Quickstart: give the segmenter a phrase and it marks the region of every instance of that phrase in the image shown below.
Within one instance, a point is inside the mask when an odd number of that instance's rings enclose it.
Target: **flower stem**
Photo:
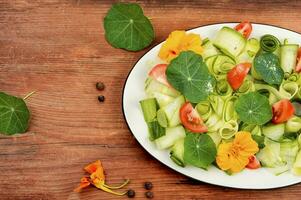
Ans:
[[[113,191],[108,188],[107,189],[104,185],[100,185],[98,188],[106,192],[116,195],[121,196],[126,194],[127,192],[128,191],[121,192],[123,193],[115,192]]]
[[[23,100],[25,100],[34,94],[36,91],[33,91],[31,92],[24,97]]]
[[[131,180],[127,179],[124,181],[125,182],[118,186],[112,186],[106,185],[104,182],[103,186],[110,189],[119,189],[125,186],[129,183],[129,181]]]

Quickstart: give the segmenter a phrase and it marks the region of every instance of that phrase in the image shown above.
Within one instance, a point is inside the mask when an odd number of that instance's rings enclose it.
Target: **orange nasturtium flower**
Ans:
[[[232,142],[224,143],[220,144],[218,148],[217,156],[216,160],[217,164],[222,170],[226,171],[228,170],[233,173],[238,172],[244,169],[247,164],[248,164],[249,160],[248,158],[253,155],[259,151],[258,145],[252,138],[250,133],[248,132],[242,131],[236,133],[235,138]]]
[[[85,171],[90,174],[90,177],[85,177],[81,178],[80,185],[73,191],[78,192],[79,192],[84,188],[88,187],[89,185],[93,185],[99,189],[100,189],[106,192],[117,195],[122,195],[126,194],[126,192],[120,193],[112,191],[111,189],[119,189],[123,187],[129,183],[129,182],[128,178],[124,183],[119,186],[110,186],[105,184],[105,179],[104,170],[100,161],[100,160],[95,161],[95,162],[88,165],[84,168]]]
[[[201,44],[201,39],[199,35],[198,34],[188,33],[188,34],[184,31],[173,31],[166,40],[163,44],[159,52],[159,57],[164,60],[168,62],[172,61],[171,60],[179,55],[181,51],[186,51],[190,50],[193,51],[198,54],[201,54],[203,50]]]

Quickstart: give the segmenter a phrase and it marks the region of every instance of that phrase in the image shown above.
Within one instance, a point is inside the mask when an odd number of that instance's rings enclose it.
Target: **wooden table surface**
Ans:
[[[148,154],[137,142],[128,129],[122,114],[121,99],[124,82],[133,65],[148,49],[135,53],[113,48],[104,39],[103,18],[114,1],[98,0],[0,0],[0,90],[14,95],[23,96],[32,91],[38,91],[27,102],[32,114],[31,122],[28,133],[11,137],[0,136],[0,199],[26,199],[30,200],[41,199],[127,199],[127,197],[117,197],[90,187],[79,194],[72,192],[85,172],[81,169],[90,162],[100,159],[105,167],[109,183],[118,183],[124,178],[131,178],[130,188],[136,189],[136,199],[144,199],[143,181],[153,181],[155,199],[279,199],[301,199],[301,184],[275,190],[242,190],[220,187],[192,180],[166,167]],[[153,46],[167,37],[170,32],[177,29],[187,29],[201,25],[212,23],[247,20],[275,25],[301,32],[301,1],[271,1],[231,1],[227,0],[217,1],[166,1],[159,0],[155,1],[139,1],[147,16],[151,18],[155,29],[156,37]],[[96,81],[103,81],[106,85],[105,91],[100,92],[95,89]],[[105,95],[106,99],[104,103],[98,103],[97,96],[101,94]]]

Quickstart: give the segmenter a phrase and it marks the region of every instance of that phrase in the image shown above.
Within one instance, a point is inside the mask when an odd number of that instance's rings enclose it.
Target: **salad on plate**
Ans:
[[[264,166],[277,176],[285,172],[290,172],[296,175],[301,175],[301,77],[301,49],[298,44],[290,43],[289,37],[283,41],[270,34],[263,35],[259,38],[252,38],[252,24],[248,22],[243,22],[234,27],[224,27],[217,31],[212,37],[203,39],[200,35],[183,31],[173,31],[162,45],[158,53],[161,63],[152,67],[145,82],[145,90],[146,98],[141,100],[140,104],[147,127],[149,140],[155,143],[158,149],[170,151],[170,159],[180,166],[190,165],[204,169],[213,165],[229,174],[238,173],[246,168],[255,170]]]

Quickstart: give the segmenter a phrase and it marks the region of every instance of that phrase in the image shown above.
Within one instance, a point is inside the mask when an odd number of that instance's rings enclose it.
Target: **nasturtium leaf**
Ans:
[[[119,48],[125,49],[131,51],[136,51],[141,50],[150,45],[154,38],[154,32],[153,27],[149,19],[145,15],[144,17],[143,11],[139,5],[135,3],[115,3],[108,12],[104,19],[104,23],[105,35],[107,41],[113,46]]]
[[[259,92],[249,92],[249,93],[241,95],[236,102],[235,106],[235,110],[238,114],[239,115],[239,119],[248,124],[262,125],[266,123],[271,120],[272,116],[272,109],[269,103],[269,101],[267,97],[258,93]]]
[[[197,103],[203,100],[206,100],[209,94],[213,92],[216,82],[213,76],[209,72],[207,66],[200,55],[197,54],[192,51],[185,51],[180,53],[178,57],[174,58],[168,66],[166,73],[168,82],[176,89],[182,93],[189,101],[193,103]]]
[[[275,84],[280,85],[284,77],[284,73],[280,65],[280,63],[279,59],[275,54],[271,53],[264,53],[254,58],[254,67],[257,73],[262,77],[264,81],[271,85]]]
[[[6,134],[7,135],[11,135],[17,133],[22,133],[26,131],[28,127],[30,115],[29,111],[23,99],[12,96],[2,92],[0,92],[0,133]]]
[[[215,160],[216,154],[217,153],[216,146],[211,137],[206,134],[202,134],[188,133],[184,141],[184,159],[185,163],[191,164],[191,165],[202,168],[207,169],[208,166]]]

